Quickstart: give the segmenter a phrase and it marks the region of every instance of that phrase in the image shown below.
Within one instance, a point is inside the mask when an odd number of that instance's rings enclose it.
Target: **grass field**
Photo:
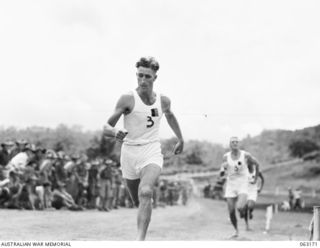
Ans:
[[[255,229],[251,232],[245,231],[245,225],[243,220],[239,219],[240,237],[235,241],[287,241],[291,240],[308,241],[310,233],[308,229],[312,215],[312,206],[320,204],[320,197],[311,197],[308,190],[319,187],[319,178],[309,172],[318,165],[308,163],[307,165],[296,164],[271,170],[265,173],[266,184],[264,190],[258,199],[257,205],[251,225]],[[95,210],[89,210],[74,212],[66,210],[52,211],[0,210],[0,218],[5,225],[0,231],[0,240],[58,240],[63,241],[67,240],[86,241],[129,241],[135,239],[136,229],[136,209],[127,209],[123,208],[108,213]],[[201,198],[198,193],[186,206],[177,206],[154,209],[147,240],[158,241],[184,241],[188,240],[213,241],[228,241],[233,232],[233,228],[229,220],[226,202]],[[266,213],[266,207],[271,204],[278,203],[288,199],[286,192],[288,184],[293,187],[300,186],[306,194],[302,196],[306,204],[304,211],[294,211],[284,212],[280,211],[273,216],[269,232],[265,233]],[[201,193],[201,187],[209,180],[215,183],[215,177],[198,179],[196,183]],[[280,195],[275,195],[276,187],[280,188]]]
[[[29,240],[78,241],[129,241],[135,239],[136,231],[136,209],[127,209],[124,208],[110,212],[102,212],[95,210],[89,210],[78,212],[74,212],[66,210],[52,211],[0,210],[0,218],[5,225],[0,231],[0,238],[2,241],[7,240],[14,240],[25,241]],[[148,233],[147,240],[155,241],[230,241],[229,237],[233,234],[233,229],[228,217],[226,202],[194,197],[187,206],[176,206],[154,209],[153,214]],[[251,225],[254,230],[249,232],[245,230],[245,225],[243,220],[239,219],[239,224],[240,236],[235,241],[278,241],[301,240],[308,240],[309,236],[308,226],[312,215],[307,213],[280,212],[274,215],[271,223],[271,227],[269,233],[264,233],[265,227],[265,209],[257,209],[254,213],[254,219],[251,221]]]

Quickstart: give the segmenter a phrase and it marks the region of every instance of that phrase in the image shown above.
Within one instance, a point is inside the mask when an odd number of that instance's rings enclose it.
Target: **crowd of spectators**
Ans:
[[[118,163],[108,158],[98,158],[90,161],[85,154],[67,154],[62,151],[56,151],[37,146],[29,143],[25,140],[20,140],[14,141],[8,140],[1,143],[0,158],[0,208],[39,210],[50,209],[66,209],[73,210],[96,209],[103,211],[108,211],[122,207],[133,208],[132,202],[124,184]],[[153,201],[154,207],[169,205],[177,205],[180,198],[182,204],[187,204],[189,190],[182,183],[176,182],[171,182],[161,179],[155,188]]]
[[[192,193],[192,185],[189,181],[175,180],[170,180],[160,179],[158,184],[156,185],[155,190],[158,191],[154,193],[154,203],[156,203],[156,206],[172,206],[181,204],[182,205],[187,205],[187,204]]]
[[[210,198],[220,200],[224,200],[224,187],[226,180],[226,178],[224,177],[219,177],[215,184],[214,185],[209,182],[204,186],[203,191],[203,196],[206,198]]]

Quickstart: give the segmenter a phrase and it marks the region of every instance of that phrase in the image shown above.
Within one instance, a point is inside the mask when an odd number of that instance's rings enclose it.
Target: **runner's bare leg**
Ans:
[[[139,187],[139,206],[137,220],[138,229],[138,233],[137,240],[145,240],[146,235],[151,218],[152,206],[153,188],[161,173],[161,169],[158,165],[154,164],[150,164],[142,169],[141,174],[141,179]]]

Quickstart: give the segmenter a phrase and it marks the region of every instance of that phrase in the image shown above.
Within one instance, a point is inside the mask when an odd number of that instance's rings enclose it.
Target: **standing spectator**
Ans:
[[[159,185],[159,179],[155,182],[153,190],[153,198],[152,196],[153,203],[152,201],[153,205],[153,208],[157,208],[159,203],[159,194],[160,196],[159,190],[160,192]]]
[[[168,192],[168,196],[167,201],[168,205],[172,206],[174,205],[175,191],[175,186],[174,182],[170,182],[168,185],[168,189],[167,187]]]
[[[299,186],[298,188],[296,188],[293,192],[294,202],[293,209],[296,210],[301,210],[302,208],[302,201],[301,196],[302,192]]]
[[[104,163],[103,163],[99,171],[99,182],[100,190],[99,194],[100,198],[100,203],[99,210],[110,211],[109,207],[111,206],[110,200],[112,197],[112,170],[111,165],[113,162],[112,160],[108,160]]]
[[[212,186],[209,181],[206,186],[205,186],[203,190],[204,198],[211,198],[211,190]]]
[[[99,161],[95,161],[91,162],[91,165],[88,171],[88,208],[96,208],[96,204],[97,198],[99,194],[98,187],[98,171]]]
[[[182,185],[182,203],[184,206],[187,205],[189,196],[188,187],[189,186],[185,183],[183,184]]]
[[[160,180],[159,185],[159,191],[160,189],[159,195],[160,193],[159,198],[159,204],[164,207],[167,203],[168,194],[167,181],[163,180]]]
[[[81,162],[76,166],[76,172],[79,180],[78,183],[78,195],[75,199],[76,204],[82,206],[82,207],[86,207],[87,203],[87,198],[88,178],[88,172],[89,166],[85,158],[83,158],[79,161]]]
[[[78,198],[79,192],[79,177],[76,170],[76,167],[74,167],[69,171],[68,176],[68,178],[66,182],[66,190],[72,197],[72,198],[76,200]]]
[[[288,190],[288,198],[291,211],[293,208],[294,202],[294,198],[293,191],[291,187],[289,187]]]
[[[61,182],[66,183],[67,179],[67,174],[65,170],[64,169],[64,162],[62,153],[58,153],[55,160],[54,165],[55,170],[54,171],[54,175],[53,188],[58,188],[58,182]]]
[[[79,156],[74,154],[74,155],[71,156],[69,160],[69,156],[66,156],[65,159],[66,160],[64,166],[64,168],[66,172],[68,175],[69,177],[73,169],[76,165],[78,161],[79,157]]]
[[[113,202],[112,206],[114,209],[118,209],[119,204],[120,192],[120,188],[122,183],[122,179],[121,172],[119,168],[114,168],[113,171]]]
[[[44,201],[43,205],[45,209],[50,209],[52,208],[53,194],[51,187],[51,183],[50,181],[43,183],[44,191]]]
[[[226,178],[224,177],[219,177],[216,183],[213,188],[213,192],[212,197],[216,199],[220,200],[224,198],[224,187],[226,180]]]
[[[119,194],[119,206],[124,207],[126,207],[126,189],[124,184],[123,183],[120,185]]]

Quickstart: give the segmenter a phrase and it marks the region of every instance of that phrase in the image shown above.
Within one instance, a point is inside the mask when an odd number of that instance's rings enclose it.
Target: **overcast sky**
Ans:
[[[241,137],[258,134],[265,129],[296,129],[320,124],[320,108],[320,1],[289,1],[261,1],[165,0],[138,0],[94,1],[90,0],[18,1],[0,1],[0,80],[1,84],[0,99],[0,126],[28,127],[33,125],[55,127],[60,123],[81,125],[85,129],[94,130],[101,129],[113,110],[120,95],[136,87],[135,62],[142,56],[152,55],[158,59],[160,67],[155,85],[155,90],[169,96],[172,102],[172,108],[180,123],[185,139],[195,139],[226,143],[230,136],[236,135]],[[164,118],[161,133],[162,139],[173,135]]]

